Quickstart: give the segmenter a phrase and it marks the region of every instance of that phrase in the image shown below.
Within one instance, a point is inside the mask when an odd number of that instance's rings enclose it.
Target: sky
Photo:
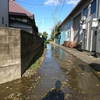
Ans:
[[[42,33],[45,31],[48,33],[48,38],[50,38],[53,27],[58,23],[56,22],[61,22],[65,19],[75,6],[80,0],[15,0],[16,2],[27,10],[31,13],[34,14],[35,18],[36,26],[38,27],[38,31]]]

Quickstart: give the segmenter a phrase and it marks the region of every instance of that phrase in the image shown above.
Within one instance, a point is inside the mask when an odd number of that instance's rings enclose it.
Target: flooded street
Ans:
[[[61,83],[61,90],[64,94],[64,100],[100,100],[100,80],[94,74],[91,69],[87,64],[70,54],[56,46],[49,44],[47,45],[47,49],[44,61],[42,65],[39,69],[39,71],[37,77],[39,78],[33,79],[36,77],[24,78],[5,84],[0,85],[0,100],[51,100],[49,99],[45,99],[46,95],[51,89],[51,91],[55,88],[55,84],[58,79]],[[36,86],[32,83],[34,82],[37,83]],[[57,99],[55,100],[59,100],[61,99]],[[51,99],[54,100],[56,99]]]

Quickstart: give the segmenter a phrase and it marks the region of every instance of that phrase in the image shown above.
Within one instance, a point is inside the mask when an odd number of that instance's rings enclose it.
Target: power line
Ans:
[[[60,11],[59,17],[60,19],[60,16],[64,7],[65,3],[65,0],[63,2],[63,3],[62,7]]]
[[[17,2],[29,5],[41,6],[43,6],[43,4],[34,4],[23,2],[22,2],[18,0],[16,0]]]

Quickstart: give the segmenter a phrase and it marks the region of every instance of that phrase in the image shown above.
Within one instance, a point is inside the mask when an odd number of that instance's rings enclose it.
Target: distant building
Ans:
[[[59,27],[59,31],[61,34],[60,33],[61,37],[61,40],[64,35],[63,41],[65,41],[62,44],[69,47],[76,47],[76,48],[80,46],[82,50],[90,52],[90,53],[95,52],[98,54],[100,54],[100,0],[80,0],[79,2],[70,13],[64,20],[60,25]]]
[[[9,0],[0,0],[0,27],[5,27],[9,26],[8,21],[9,16],[8,18],[8,13],[9,5],[8,7],[9,3]]]
[[[26,31],[32,34],[36,34],[38,32],[38,28],[36,26],[35,21],[34,14],[32,14],[28,11],[15,2],[15,0],[9,0],[9,26],[12,27],[17,28],[21,28],[21,29]]]

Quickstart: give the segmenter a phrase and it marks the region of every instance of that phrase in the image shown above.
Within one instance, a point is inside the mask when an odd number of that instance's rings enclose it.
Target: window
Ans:
[[[21,18],[16,17],[16,20],[21,21]]]
[[[91,4],[91,14],[95,13],[96,11],[96,0],[94,0]]]
[[[10,19],[15,20],[15,17],[10,17]]]
[[[4,17],[2,17],[2,24],[4,24]]]
[[[83,15],[86,15],[87,18],[88,14],[88,6],[86,6],[83,10]]]
[[[70,20],[67,24],[67,28],[70,28],[71,26],[71,22]]]
[[[22,22],[27,22],[27,20],[28,19],[24,18],[23,17]]]
[[[67,38],[70,38],[71,36],[71,34],[69,30],[67,33]]]

